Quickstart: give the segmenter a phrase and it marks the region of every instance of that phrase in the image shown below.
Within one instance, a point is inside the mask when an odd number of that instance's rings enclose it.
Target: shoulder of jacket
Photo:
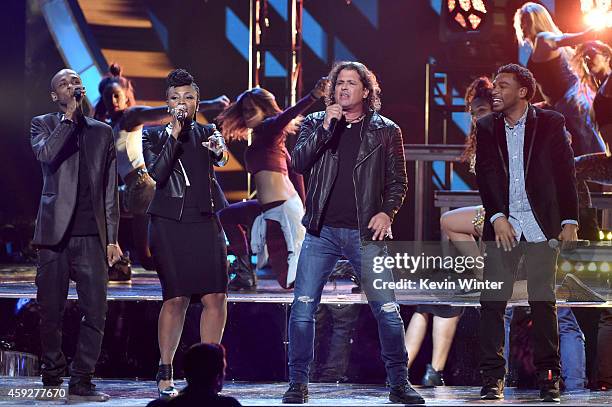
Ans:
[[[207,134],[212,134],[217,128],[215,124],[204,124],[197,122],[196,121],[195,126],[198,128],[204,133]]]
[[[496,119],[501,119],[497,113],[493,112],[488,114],[481,118],[476,121],[476,126],[481,127],[492,128],[493,125]]]
[[[564,116],[560,113],[556,111],[548,109],[543,109],[535,107],[538,118],[541,118],[547,120],[557,121],[564,120]]]
[[[393,137],[396,133],[394,130],[401,133],[401,128],[393,121],[377,112],[372,112],[368,126],[368,131],[383,130],[389,130],[382,133],[387,138]]]
[[[162,136],[164,131],[166,130],[166,126],[164,125],[158,125],[160,126],[155,126],[145,127],[143,130],[143,135],[146,135],[150,137],[158,137]]]
[[[62,116],[57,113],[45,113],[47,114],[38,115],[32,118],[31,122],[46,122],[54,119],[55,117],[59,121],[61,117]]]
[[[395,127],[399,128],[399,126],[392,120],[388,118],[377,112],[372,113],[372,121],[378,121],[384,127]]]
[[[108,131],[112,133],[112,127],[106,123],[103,122],[92,118],[86,117],[85,119],[88,126],[96,128],[100,128],[104,130]]]
[[[304,121],[321,121],[323,120],[325,115],[325,111],[317,111],[319,112],[314,112],[310,114],[305,117]]]

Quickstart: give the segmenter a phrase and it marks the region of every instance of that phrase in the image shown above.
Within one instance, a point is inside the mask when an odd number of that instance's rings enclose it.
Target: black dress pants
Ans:
[[[80,325],[79,336],[75,355],[70,367],[71,384],[91,380],[100,353],[105,323],[107,307],[106,297],[108,280],[108,271],[105,252],[98,236],[74,236],[66,238],[57,246],[39,248],[39,254],[36,280],[37,290],[37,301],[40,306],[40,326],[42,357],[42,377],[44,385],[59,385],[67,366],[66,359],[62,351],[62,323],[65,304],[67,298],[70,280],[75,280],[79,307],[83,315]]]
[[[498,378],[504,378],[506,362],[503,353],[504,343],[504,316],[506,305],[512,294],[515,272],[522,256],[527,274],[528,298],[533,320],[534,364],[538,372],[550,370],[554,373],[560,373],[559,336],[555,297],[554,293],[557,252],[549,247],[547,242],[533,243],[522,241],[511,252],[505,252],[495,246],[495,242],[488,242],[485,260],[484,279],[493,282],[503,282],[502,290],[483,290],[481,296],[480,328],[479,332],[481,351],[480,371],[483,376]]]

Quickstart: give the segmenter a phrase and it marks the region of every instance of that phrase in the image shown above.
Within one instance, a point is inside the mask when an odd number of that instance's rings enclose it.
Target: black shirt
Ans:
[[[353,173],[356,163],[361,142],[362,134],[363,120],[346,127],[338,122],[338,129],[330,145],[332,151],[336,150],[337,158],[339,160],[338,167],[338,172],[328,200],[323,219],[323,225],[340,228],[358,229],[357,211]]]
[[[211,198],[211,189],[209,169],[209,154],[207,149],[197,143],[196,129],[193,129],[187,132],[182,132],[178,139],[182,141],[179,158],[189,180],[190,186],[186,187],[185,191],[184,206],[181,221],[190,223],[195,222],[201,222],[210,218],[203,215],[213,213],[213,204]],[[201,148],[205,150],[205,154],[202,154]]]
[[[83,132],[78,132],[79,150],[79,168],[77,194],[77,201],[74,212],[72,224],[71,236],[84,236],[97,235],[98,232],[93,209],[89,172],[86,156],[82,142]]]
[[[594,100],[593,105],[595,116],[597,123],[600,128],[609,124],[612,123],[612,97],[608,97],[604,95],[604,90],[602,86],[597,93]],[[605,84],[607,80],[608,81],[612,81],[612,76],[609,76],[606,81],[602,82]],[[612,86],[612,83],[607,85],[608,86]],[[610,140],[606,140],[606,142],[610,142]]]

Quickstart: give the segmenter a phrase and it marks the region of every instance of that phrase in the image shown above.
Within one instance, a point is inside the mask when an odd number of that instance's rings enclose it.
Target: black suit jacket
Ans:
[[[50,113],[32,118],[31,124],[31,146],[36,158],[41,164],[43,179],[43,188],[37,217],[33,245],[56,246],[65,235],[73,215],[77,200],[79,159],[87,159],[91,189],[93,210],[101,243],[105,246],[109,243],[116,243],[118,238],[119,212],[117,182],[116,155],[112,127],[93,119],[85,117],[80,124],[71,123],[67,121],[61,122],[62,113]],[[83,145],[79,147],[77,141],[78,133],[82,133]]]
[[[536,219],[547,239],[556,238],[561,230],[561,221],[568,219],[578,220],[578,203],[573,152],[566,134],[564,116],[552,110],[543,110],[530,105],[527,114],[524,142],[524,156],[525,182],[528,199]],[[476,156],[476,178],[482,200],[486,213],[486,220],[484,224],[483,239],[491,241],[496,239],[490,218],[495,214],[500,212],[509,217],[509,168],[504,119],[502,113],[492,113],[479,120],[476,124],[477,147]]]
[[[177,220],[181,218],[186,185],[184,176],[178,160],[182,150],[182,142],[169,135],[166,130],[166,126],[158,126],[143,130],[143,150],[146,166],[150,175],[156,182],[156,189],[154,197],[149,206],[147,213]],[[206,172],[202,178],[210,181],[205,185],[193,185],[197,188],[210,188],[210,193],[213,203],[213,211],[216,212],[228,205],[220,186],[217,182],[213,167],[222,157],[217,157],[205,147],[200,144],[215,132],[214,125],[202,125],[195,122],[195,130],[202,164],[208,162],[208,166],[202,166],[202,171]]]

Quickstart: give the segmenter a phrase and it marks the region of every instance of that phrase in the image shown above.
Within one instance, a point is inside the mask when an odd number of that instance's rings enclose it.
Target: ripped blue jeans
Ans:
[[[338,259],[343,256],[348,259],[362,283],[362,287],[367,296],[367,287],[372,273],[362,273],[361,266],[362,256],[378,255],[380,250],[379,246],[371,245],[361,246],[359,230],[324,226],[318,236],[308,233],[303,243],[298,263],[294,295],[289,322],[289,378],[292,383],[308,383],[309,367],[314,357],[315,313],[320,302],[323,289]],[[392,386],[403,384],[407,379],[407,354],[404,342],[404,326],[393,292],[378,292],[368,296],[369,304],[376,320],[377,320],[382,359],[385,365],[389,382]]]

